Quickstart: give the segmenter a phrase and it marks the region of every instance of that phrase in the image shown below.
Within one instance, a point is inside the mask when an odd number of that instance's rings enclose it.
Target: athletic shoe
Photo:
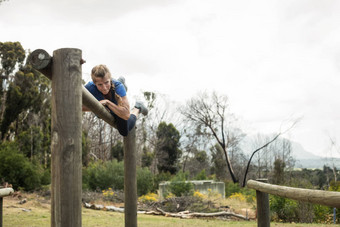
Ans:
[[[125,78],[121,76],[116,80],[122,83],[125,88],[126,92],[128,90],[127,85],[125,83]]]
[[[148,110],[143,103],[144,102],[137,101],[135,105],[135,109],[136,108],[140,110],[140,113],[144,114],[142,115],[146,115],[148,114]]]

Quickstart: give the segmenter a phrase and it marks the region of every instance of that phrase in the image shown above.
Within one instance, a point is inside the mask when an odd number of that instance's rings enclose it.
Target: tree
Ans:
[[[35,161],[41,163],[45,168],[49,168],[50,138],[50,115],[51,111],[50,98],[50,81],[37,71],[33,70],[30,65],[24,65],[25,54],[24,50],[19,42],[8,42],[4,43],[0,43],[0,58],[1,62],[0,73],[0,79],[2,84],[1,88],[0,127],[0,137],[2,141],[7,140],[15,141],[21,153],[28,157],[31,162]]]
[[[284,161],[282,159],[278,158],[277,158],[274,163],[274,167],[273,182],[275,184],[280,184],[284,183],[284,169],[286,165]]]
[[[110,160],[113,158],[117,158],[122,159],[122,150],[119,155],[119,150],[120,142],[122,145],[122,138],[116,129],[112,127],[101,119],[99,119],[96,115],[91,112],[84,112],[82,122],[83,130],[89,139],[89,149],[88,153],[90,157],[96,160]],[[114,157],[111,155],[117,155]]]
[[[45,98],[49,96],[46,93],[46,89],[42,90],[40,82],[41,82],[40,78],[41,74],[36,73],[38,72],[33,72],[30,66],[23,67],[15,74],[14,81],[11,81],[8,88],[5,105],[5,109],[1,123],[1,129],[0,127],[1,136],[3,140],[11,123],[18,119],[19,114],[30,109],[32,112],[36,113],[40,111]],[[16,130],[13,132],[17,135],[18,131]]]
[[[116,159],[118,162],[123,161],[124,157],[124,152],[123,143],[121,141],[117,141],[117,142],[111,149],[111,154],[112,158]]]
[[[187,170],[190,174],[190,177],[193,177],[203,171],[211,173],[210,172],[210,167],[209,158],[206,151],[202,150],[198,150],[196,149],[191,151],[190,155],[187,155],[185,158],[185,163],[186,167],[184,169],[184,162],[183,165],[182,172],[186,172]]]
[[[228,170],[232,179],[234,183],[239,182],[234,172],[230,159],[228,150],[232,149],[233,145],[237,144],[237,140],[232,144],[233,139],[232,138],[236,137],[234,127],[231,126],[236,120],[235,116],[229,112],[228,100],[227,96],[221,96],[214,92],[210,95],[206,93],[200,93],[197,98],[192,98],[182,109],[182,113],[188,121],[190,121],[198,127],[196,128],[201,128],[207,135],[213,137],[217,142],[223,151]]]
[[[25,58],[25,52],[23,48],[20,43],[21,42],[3,42],[5,43],[0,42],[0,60],[1,64],[0,71],[0,98],[1,102],[0,111],[0,123],[2,120],[5,106],[5,102],[7,94],[7,81],[11,81],[13,76],[12,74],[14,70],[18,67],[21,67]]]
[[[174,108],[168,108],[170,102],[165,95],[157,93],[145,91],[143,93],[143,97],[137,99],[143,100],[144,98],[146,104],[149,111],[147,117],[141,117],[136,123],[136,133],[137,155],[137,165],[142,166],[148,166],[153,174],[157,174],[158,170],[157,148],[158,144],[157,130],[161,122],[171,122],[177,129],[177,124],[176,120],[180,118],[176,116],[179,115]],[[175,107],[176,103],[171,103],[171,106]]]
[[[202,164],[204,163],[198,164],[198,160],[195,157],[201,152],[205,152],[205,155],[206,154],[205,150],[208,149],[208,144],[206,143],[205,136],[201,131],[200,129],[195,126],[193,126],[197,128],[190,128],[190,125],[186,122],[188,121],[183,121],[183,127],[182,125],[183,130],[181,134],[181,138],[182,138],[181,144],[183,147],[182,171],[183,172],[189,171],[192,174],[190,175],[194,175],[201,171],[202,169],[206,168],[205,163],[203,167]],[[208,163],[208,160],[203,161],[207,163]]]
[[[211,169],[211,173],[216,175],[216,178],[219,180],[225,180],[226,178],[225,172],[227,172],[228,171],[226,163],[224,160],[224,154],[223,150],[219,144],[217,144],[210,148],[211,154],[211,161],[212,165]]]
[[[246,181],[248,172],[253,156],[257,153],[263,149],[267,147],[277,140],[281,135],[285,133],[291,129],[298,123],[301,118],[300,119],[294,120],[290,127],[288,127],[285,131],[281,131],[281,130],[269,141],[267,142],[262,146],[258,148],[254,151],[252,153],[251,157],[249,158],[245,173],[244,175],[243,182],[242,186],[245,187],[246,185]],[[290,148],[291,146],[289,144],[289,155],[290,153]],[[284,154],[283,155],[284,157]]]
[[[293,168],[295,163],[293,158],[291,155],[292,145],[290,140],[283,138],[276,138],[276,139],[260,150],[256,153],[255,160],[256,165],[250,166],[250,168],[255,168],[257,173],[257,178],[270,178],[269,172],[275,169],[275,160],[281,160],[285,163],[285,167],[289,170]],[[267,135],[268,136],[257,134],[252,142],[253,147],[259,148],[263,144],[267,144],[271,139],[271,137]]]
[[[177,171],[177,167],[176,165],[181,155],[181,152],[179,148],[180,144],[180,134],[176,128],[174,127],[172,123],[166,124],[165,122],[161,122],[158,127],[157,132],[157,144],[156,146],[158,163],[157,167],[160,172],[169,172],[174,175]]]
[[[150,167],[154,159],[154,153],[150,152],[145,146],[143,149],[142,159],[141,162],[141,166],[144,167]]]

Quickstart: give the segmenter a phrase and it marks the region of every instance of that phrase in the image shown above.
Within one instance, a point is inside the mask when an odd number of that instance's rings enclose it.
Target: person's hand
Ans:
[[[104,106],[107,106],[108,104],[108,100],[106,99],[98,101]]]
[[[109,104],[109,100],[105,99],[103,100],[98,101],[105,107],[106,107],[107,111],[110,112],[108,105]]]

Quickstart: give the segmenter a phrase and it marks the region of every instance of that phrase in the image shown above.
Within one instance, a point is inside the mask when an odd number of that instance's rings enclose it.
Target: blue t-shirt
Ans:
[[[85,87],[98,101],[103,100],[105,99],[103,94],[98,90],[96,86],[93,82],[92,80],[85,85]],[[113,79],[112,80],[113,85],[114,83],[115,89],[115,93],[122,97],[126,96],[126,91],[124,85],[120,82]],[[112,100],[109,100],[117,104],[115,99],[114,92],[112,95]],[[112,89],[109,91],[112,92]]]

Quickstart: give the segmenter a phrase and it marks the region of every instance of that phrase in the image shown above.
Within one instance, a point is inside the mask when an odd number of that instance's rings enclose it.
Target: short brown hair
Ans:
[[[107,74],[109,74],[109,78],[111,78],[111,74],[107,66],[105,65],[99,64],[101,65],[94,66],[92,69],[91,73],[91,77],[93,81],[94,82],[95,82],[95,78],[100,77],[100,78],[104,78]]]

